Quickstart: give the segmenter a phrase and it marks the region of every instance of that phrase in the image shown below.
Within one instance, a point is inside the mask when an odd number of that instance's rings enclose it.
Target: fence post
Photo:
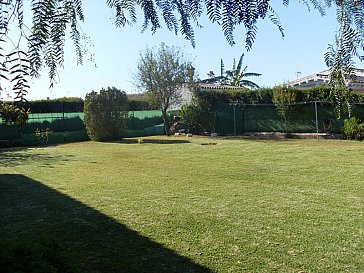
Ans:
[[[317,105],[317,101],[313,102],[315,103],[315,112],[316,124],[316,128],[317,140],[319,140],[319,135],[318,120],[318,112]]]
[[[65,114],[63,110],[62,112],[63,126],[63,139],[65,143],[66,141],[66,131],[67,133],[66,125]]]
[[[236,128],[236,103],[233,104],[234,106],[233,110],[234,114],[234,135],[236,136],[237,135]]]
[[[245,126],[244,128],[245,117],[244,108],[242,105],[241,109],[242,123],[242,134],[244,134]]]

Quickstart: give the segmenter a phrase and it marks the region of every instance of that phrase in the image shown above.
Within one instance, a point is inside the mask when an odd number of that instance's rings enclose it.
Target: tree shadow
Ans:
[[[252,133],[240,136],[225,136],[219,137],[220,139],[231,140],[242,140],[263,141],[267,141],[288,142],[294,140],[317,140],[317,138],[322,139],[342,139],[342,135],[341,134],[331,133],[319,133],[317,136],[317,133],[291,133],[285,134],[283,133],[273,132],[271,133]]]
[[[16,148],[0,149],[0,167],[14,167],[23,165],[32,162],[42,162],[42,165],[38,165],[42,167],[54,168],[53,165],[55,162],[57,165],[61,165],[65,162],[71,161],[72,155],[58,156],[56,157],[50,154],[41,152],[42,148],[38,148],[18,147]],[[30,149],[40,150],[36,152],[29,153],[28,150]]]
[[[80,116],[66,117],[59,116],[50,114],[49,117],[45,117],[40,120],[36,118],[31,119],[21,127],[22,133],[25,134],[33,134],[37,129],[44,130],[48,128],[54,132],[77,131],[81,131],[85,130],[85,127],[83,121]]]
[[[218,137],[218,138],[226,140],[242,140],[261,141],[277,141],[282,142],[291,140],[292,138],[281,135],[270,134],[266,135],[253,134],[251,135],[232,136],[226,136]]]
[[[172,250],[168,249],[109,217],[82,203],[23,175],[3,174],[0,177],[0,241],[14,242],[42,238],[50,238],[65,249],[67,254],[72,255],[73,259],[79,261],[79,266],[83,272],[105,272],[150,273],[188,273],[209,273],[209,269],[197,264],[187,257],[181,256]]]
[[[191,142],[187,140],[173,139],[167,140],[169,139],[150,139],[142,138],[143,142],[141,143],[156,144],[186,144]],[[134,138],[129,138],[131,139],[126,138],[116,142],[114,143],[125,144],[138,144],[138,139]]]
[[[142,118],[142,119],[137,117],[131,116],[130,115],[127,121],[127,128],[129,129],[138,130],[142,130],[145,128],[149,127],[163,123],[163,119],[161,115],[160,116],[146,117]]]

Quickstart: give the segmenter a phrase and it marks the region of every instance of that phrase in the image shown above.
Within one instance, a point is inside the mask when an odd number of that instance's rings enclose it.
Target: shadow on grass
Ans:
[[[86,205],[76,200],[27,177],[21,175],[3,174],[0,178],[0,240],[10,242],[20,242],[28,240],[40,240],[44,238],[50,238],[65,249],[66,255],[72,256],[78,263],[77,267],[81,268],[82,272],[91,272],[164,273],[178,272],[183,273],[202,272],[206,273],[211,271],[195,263],[188,258],[184,257],[141,235],[122,224]]]
[[[271,135],[265,136],[255,135],[253,136],[247,135],[245,136],[219,136],[218,138],[226,140],[242,140],[261,141],[288,141],[293,139],[295,138],[288,137],[284,137]]]
[[[41,167],[54,168],[54,162],[58,165],[62,165],[63,163],[71,160],[72,156],[70,155],[59,157],[55,157],[49,154],[41,152],[43,148],[34,148],[18,147],[15,148],[0,149],[0,167],[11,167],[20,166],[28,163],[37,161],[42,163]],[[36,152],[29,152],[29,149],[34,149]]]
[[[143,145],[144,143],[153,144],[186,144],[191,142],[187,140],[182,140],[170,139],[172,140],[164,139],[148,139],[142,138],[143,140]],[[125,138],[127,139],[123,139],[120,141],[115,142],[115,143],[126,144],[138,144],[138,139],[134,138],[132,139]]]

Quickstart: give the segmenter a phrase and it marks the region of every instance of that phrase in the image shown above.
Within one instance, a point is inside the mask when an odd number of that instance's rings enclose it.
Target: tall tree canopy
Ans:
[[[169,123],[167,111],[173,103],[179,103],[181,96],[181,90],[184,84],[188,82],[189,78],[189,71],[193,68],[184,58],[180,49],[175,47],[169,47],[162,43],[159,48],[147,49],[141,53],[138,64],[136,77],[138,86],[144,89],[149,96],[160,108],[163,117],[165,134],[169,135]]]
[[[67,28],[75,45],[78,62],[82,63],[83,52],[82,47],[82,33],[79,28],[78,22],[85,19],[82,8],[82,0],[8,0],[0,2],[0,73],[1,78],[12,81],[17,100],[23,100],[29,88],[27,76],[38,76],[43,64],[48,68],[49,77],[52,83],[56,76],[57,68],[63,65],[64,57],[64,46]],[[239,1],[223,0],[106,0],[106,5],[115,11],[115,26],[122,26],[135,23],[137,19],[137,9],[140,8],[144,17],[143,30],[150,28],[153,33],[162,26],[162,20],[168,29],[176,33],[180,33],[194,45],[194,27],[199,26],[199,18],[205,12],[211,21],[220,25],[228,43],[234,44],[234,30],[241,25],[245,31],[245,42],[248,50],[252,47],[257,33],[257,22],[261,19],[269,18],[284,36],[283,28],[276,13],[268,0],[243,0]],[[332,74],[336,81],[336,85],[345,84],[345,76],[352,68],[354,57],[362,58],[361,54],[364,46],[364,0],[301,0],[303,4],[316,9],[323,15],[328,8],[334,5],[337,9],[337,18],[339,25],[336,35],[336,43],[330,47],[326,56],[327,65],[334,70]],[[24,16],[25,9],[24,4],[30,2],[32,15],[32,21],[31,26],[24,26]],[[9,39],[9,28],[17,28],[19,32],[19,39]],[[13,44],[12,48],[7,51],[1,48],[5,48],[1,43]],[[281,0],[282,5],[289,6],[290,0]],[[24,39],[27,46],[23,49]]]

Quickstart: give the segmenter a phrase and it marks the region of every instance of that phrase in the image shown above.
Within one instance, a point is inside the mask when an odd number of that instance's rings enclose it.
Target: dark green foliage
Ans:
[[[49,100],[40,100],[28,101],[31,113],[59,113],[63,112],[67,113],[72,112],[83,112],[84,110],[84,101],[82,98],[72,97],[63,97],[65,98],[60,98]]]
[[[226,90],[222,89],[217,91],[204,91],[206,90],[197,91],[196,94],[197,96],[203,98],[207,102],[212,105],[219,101],[230,103],[228,102],[238,102],[247,104],[266,103],[272,103],[272,89],[265,88],[261,88],[253,91],[248,89],[236,90]]]
[[[25,108],[12,103],[4,103],[0,101],[0,117],[4,122],[6,124],[22,125],[23,124],[28,120],[28,112]]]
[[[85,114],[84,121],[87,132],[91,140],[98,141],[102,141],[115,140],[119,138],[123,129],[126,127],[128,101],[125,92],[113,87],[105,89],[103,89],[98,93],[94,91],[86,95],[84,108]]]
[[[188,105],[183,105],[179,112],[179,116],[181,116],[183,122],[188,124],[190,132],[196,134],[202,134],[205,132],[209,132],[213,131],[213,120],[214,114],[212,110],[206,102],[201,98],[195,97],[192,102]]]
[[[72,97],[63,97],[65,98],[60,98],[49,100],[36,100],[27,102],[29,103],[31,113],[57,113],[66,112],[64,113],[73,112],[84,112],[84,101],[82,98]],[[154,102],[147,98],[133,98],[128,100],[129,105],[128,109],[131,111],[159,110],[159,107]]]
[[[335,101],[331,96],[331,90],[330,86],[319,86],[308,89],[298,89],[281,87],[267,88],[261,88],[253,91],[245,89],[237,90],[224,90],[210,91],[202,89],[195,92],[195,97],[190,105],[183,107],[180,114],[187,123],[190,124],[190,129],[196,133],[215,130],[220,133],[230,134],[234,132],[234,112],[233,105],[237,105],[235,112],[235,130],[238,134],[249,131],[261,131],[296,132],[312,132],[316,131],[315,114],[314,101],[321,101],[318,105],[319,110],[318,125],[320,132],[341,132],[342,120],[337,120],[333,106]],[[361,103],[364,101],[364,95],[357,93],[352,93],[352,113],[359,117],[363,116]]]
[[[362,141],[364,138],[364,123],[360,120],[357,118],[353,117],[349,119],[347,119],[344,121],[343,132],[343,137],[344,139],[357,140]]]
[[[282,87],[278,87],[274,89],[273,94],[273,102],[277,108],[277,111],[279,115],[283,120],[285,125],[285,133],[288,134],[289,130],[289,123],[291,114],[293,110],[293,105],[296,101],[296,94],[297,94],[296,90],[292,88]]]
[[[39,273],[43,272],[52,273],[70,273],[79,272],[76,267],[64,253],[63,249],[55,243],[48,241],[50,242],[9,242],[0,244],[0,272],[5,273]]]
[[[225,90],[223,89],[215,91],[196,90],[196,96],[203,98],[209,103],[213,105],[219,101],[229,103],[234,102],[238,102],[244,104],[273,104],[273,93],[277,90],[281,89],[283,87],[276,87],[272,88],[261,88],[254,90],[243,89],[241,90]],[[294,90],[295,98],[293,102],[297,103],[304,102],[319,101],[323,101],[334,102],[334,98],[332,98],[331,93],[331,87],[323,85],[306,89],[289,89]],[[360,103],[364,102],[364,95],[357,93],[351,93],[351,103]]]
[[[138,111],[155,110],[159,110],[160,107],[154,102],[151,100],[147,98],[143,98],[139,99],[133,98],[134,99],[129,99],[129,111]]]

